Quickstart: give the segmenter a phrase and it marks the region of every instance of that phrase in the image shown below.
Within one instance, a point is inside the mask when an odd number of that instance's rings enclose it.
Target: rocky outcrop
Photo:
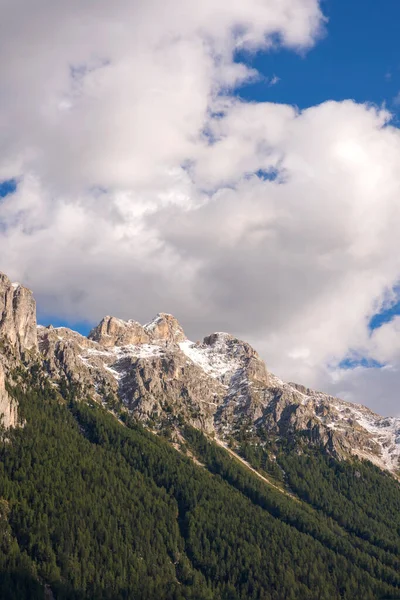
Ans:
[[[37,350],[37,345],[36,303],[30,290],[17,283],[12,283],[5,275],[0,273],[0,339],[6,340],[21,353],[27,350]]]
[[[126,409],[145,422],[159,422],[167,417],[178,416],[209,432],[214,431],[213,418],[216,401],[223,396],[224,386],[219,382],[210,379],[199,366],[189,361],[178,345],[173,342],[174,333],[165,329],[163,337],[157,330],[155,343],[139,343],[130,336],[128,345],[110,346],[108,335],[115,335],[122,344],[119,332],[106,333],[104,338],[100,326],[95,334],[91,331],[90,340],[65,328],[40,327],[39,332],[39,348],[44,360],[44,366],[54,381],[64,378],[79,385],[85,393],[91,395],[101,402],[106,402],[111,397],[122,401]],[[131,328],[124,328],[122,321],[119,325],[119,330],[127,335]],[[105,344],[95,341],[94,337],[105,340]]]
[[[82,359],[82,353],[92,350],[98,349],[98,344],[79,334],[64,327],[56,328],[49,326],[49,327],[38,327],[38,339],[39,349],[43,362],[44,367],[54,381],[58,381],[62,378],[79,384],[90,392],[94,391],[96,383],[94,379],[93,374],[86,363]]]
[[[224,392],[224,386],[219,382],[209,378],[199,366],[187,360],[186,356],[176,347],[167,346],[147,357],[139,356],[127,356],[114,366],[121,373],[119,390],[125,405],[140,419],[146,421],[150,419],[155,422],[171,417],[177,417],[209,433],[214,431],[214,417],[215,409],[222,400]]]
[[[164,313],[159,313],[152,321],[143,326],[134,320],[124,321],[121,319],[109,316],[104,317],[101,321],[90,333],[88,337],[105,347],[135,345],[154,343],[177,343],[186,339],[184,332],[176,318],[171,315]]]
[[[152,321],[143,327],[153,343],[165,342],[166,343],[178,343],[184,341],[186,337],[182,328],[176,318],[169,314],[165,313],[159,313]]]
[[[7,392],[5,382],[7,377],[11,382],[11,374],[14,368],[18,365],[21,358],[26,359],[27,354],[34,356],[37,351],[37,337],[36,304],[31,291],[18,283],[12,283],[6,275],[0,273],[0,424],[6,428],[16,426],[18,419],[16,403]]]
[[[15,427],[17,424],[18,415],[16,402],[11,398],[6,389],[5,380],[5,372],[1,363],[0,364],[0,422],[1,426],[7,429],[11,427]]]
[[[150,337],[146,332],[143,326],[132,320],[126,322],[120,319],[114,317],[106,316],[102,320],[89,334],[89,339],[97,342],[105,347],[119,346],[123,346],[131,344],[135,345],[140,344],[149,343]]]

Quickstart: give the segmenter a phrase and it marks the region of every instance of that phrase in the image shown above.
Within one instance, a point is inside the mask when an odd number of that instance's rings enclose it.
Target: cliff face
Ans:
[[[38,347],[36,315],[36,304],[31,291],[17,283],[12,283],[5,275],[0,273],[0,423],[7,428],[17,425],[17,406],[6,391],[5,382],[10,376],[12,369],[19,364],[19,360],[27,353],[35,355]]]
[[[12,347],[16,349],[19,354],[27,350],[37,350],[37,344],[36,303],[30,290],[17,283],[12,283],[5,275],[0,273],[0,337],[8,341]]]
[[[195,343],[187,339],[181,326],[173,316],[161,312],[147,325],[107,316],[93,329],[87,338],[66,328],[36,327],[35,304],[30,291],[0,276],[0,341],[3,345],[0,354],[0,409],[6,426],[16,425],[17,414],[3,384],[11,363],[27,353],[36,358],[56,385],[64,378],[79,387],[82,397],[92,398],[110,408],[118,405],[155,430],[168,422],[175,428],[184,421],[222,440],[240,438],[244,431],[257,443],[268,435],[290,438],[299,434],[311,444],[317,444],[339,458],[353,454],[369,459],[382,468],[397,472],[399,468],[400,446],[400,419],[380,417],[365,407],[348,403],[297,384],[285,383],[268,371],[264,362],[250,345],[226,333],[214,333]]]
[[[3,427],[7,429],[11,427],[16,427],[18,415],[17,410],[17,406],[14,400],[11,398],[6,390],[5,382],[6,378],[5,372],[0,361],[0,423]]]

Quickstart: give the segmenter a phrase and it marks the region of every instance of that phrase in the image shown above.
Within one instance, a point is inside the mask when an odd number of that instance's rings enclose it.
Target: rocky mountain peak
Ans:
[[[259,358],[257,352],[247,343],[226,332],[216,332],[204,337],[203,344],[212,348],[216,352],[227,354],[239,360],[243,360],[255,357]]]
[[[106,347],[134,345],[169,343],[178,343],[186,339],[185,335],[182,328],[176,318],[169,314],[165,313],[159,313],[153,320],[143,326],[136,321],[132,320],[127,321],[111,316],[104,317],[100,322],[89,334],[88,338]]]
[[[149,336],[153,343],[165,342],[170,343],[178,343],[186,340],[186,336],[181,326],[175,317],[170,314],[164,313],[158,313],[155,318],[144,326],[145,331]]]
[[[37,349],[37,333],[36,310],[36,304],[31,291],[18,283],[12,283],[8,277],[0,272],[0,337],[6,338],[11,345],[15,348],[18,353],[22,352],[26,350]]]
[[[124,321],[115,317],[109,316],[105,316],[101,321],[89,334],[88,338],[106,347],[118,346],[118,347],[132,344],[137,345],[149,343],[150,339],[143,326],[134,320]]]
[[[241,340],[230,334],[223,332],[216,332],[204,338],[203,345],[210,348],[216,353],[227,356],[232,362],[237,364],[238,366],[250,381],[257,382],[266,385],[268,384],[268,374],[265,363],[251,345]]]

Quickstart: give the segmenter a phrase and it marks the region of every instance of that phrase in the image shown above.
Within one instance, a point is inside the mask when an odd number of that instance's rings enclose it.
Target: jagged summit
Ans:
[[[88,338],[101,344],[107,347],[116,346],[137,345],[153,343],[178,343],[186,339],[185,334],[181,326],[175,317],[166,313],[158,313],[154,319],[147,324],[143,325],[134,320],[125,321],[116,317],[108,316],[104,317],[96,327],[89,333]]]
[[[89,339],[97,342],[106,347],[117,346],[122,346],[130,344],[134,345],[148,343],[150,339],[143,326],[134,320],[124,321],[115,317],[109,316],[105,316],[100,322],[88,335]]]
[[[161,312],[157,314],[155,318],[144,326],[144,328],[151,340],[155,342],[162,341],[174,343],[178,343],[185,340],[186,336],[181,326],[176,318],[170,314]]]
[[[249,344],[228,333],[216,332],[195,343],[189,340],[175,317],[161,312],[150,322],[142,325],[134,320],[125,321],[108,315],[85,337],[67,328],[37,327],[34,300],[31,292],[19,284],[14,284],[4,275],[0,275],[0,340],[6,348],[10,347],[14,362],[10,364],[7,353],[0,351],[0,410],[5,416],[4,423],[8,426],[16,424],[16,412],[5,389],[5,379],[17,359],[28,350],[34,360],[39,361],[55,385],[65,378],[79,387],[83,398],[91,398],[108,406],[119,405],[146,424],[156,427],[165,421],[183,420],[223,441],[241,438],[244,431],[258,444],[268,435],[289,439],[299,434],[311,444],[315,444],[338,457],[345,458],[354,454],[372,461],[380,467],[398,473],[400,466],[400,419],[380,417],[365,407],[352,404],[294,383],[285,383],[268,371],[264,361]]]

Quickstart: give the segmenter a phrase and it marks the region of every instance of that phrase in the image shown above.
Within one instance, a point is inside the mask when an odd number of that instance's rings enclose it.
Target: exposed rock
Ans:
[[[226,354],[229,358],[244,361],[254,357],[259,358],[255,350],[247,343],[238,339],[230,334],[223,332],[216,332],[204,338],[203,343],[204,345],[209,346],[216,352]]]
[[[11,282],[4,274],[0,273],[0,339],[5,338],[20,352],[27,350],[35,350],[37,346],[36,304],[31,291],[19,284]]]
[[[105,347],[147,344],[150,343],[178,343],[186,339],[184,332],[178,321],[171,315],[164,313],[159,313],[153,320],[144,326],[133,320],[126,321],[114,317],[108,316],[104,317],[100,323],[91,331],[88,337]]]
[[[17,283],[12,283],[5,274],[0,273],[0,422],[3,427],[9,428],[17,425],[18,418],[16,402],[11,398],[6,389],[5,382],[6,377],[11,380],[11,372],[19,363],[19,359],[28,352],[34,354],[37,349],[37,338],[36,305],[31,291]]]
[[[106,316],[102,320],[89,334],[88,338],[106,347],[118,346],[122,346],[130,344],[134,345],[147,343],[150,341],[150,337],[146,332],[143,326],[133,320],[125,321],[114,317]]]
[[[15,427],[17,424],[18,415],[17,410],[17,406],[14,400],[11,398],[6,389],[5,382],[5,373],[2,365],[0,362],[0,424],[7,429],[11,427]]]
[[[176,348],[166,346],[148,357],[130,355],[115,365],[115,369],[122,367],[120,383],[120,394],[126,406],[141,420],[158,419],[169,415],[180,416],[194,426],[202,429],[210,433],[214,430],[214,421],[213,417],[216,407],[223,397],[224,387],[221,383],[208,377],[201,368],[187,360],[184,354]]]
[[[101,387],[117,393],[118,385],[113,374],[108,369],[108,365],[114,361],[116,356],[115,352],[108,352],[108,346],[101,346],[96,342],[64,327],[55,328],[51,327],[39,327],[38,332],[39,347],[43,360],[43,365],[53,380],[58,381],[63,377],[81,386],[82,391],[97,397],[97,389]]]
[[[169,314],[165,313],[159,313],[152,321],[144,326],[146,332],[154,343],[160,342],[173,343],[178,343],[184,341],[186,337],[182,328],[176,318]]]

